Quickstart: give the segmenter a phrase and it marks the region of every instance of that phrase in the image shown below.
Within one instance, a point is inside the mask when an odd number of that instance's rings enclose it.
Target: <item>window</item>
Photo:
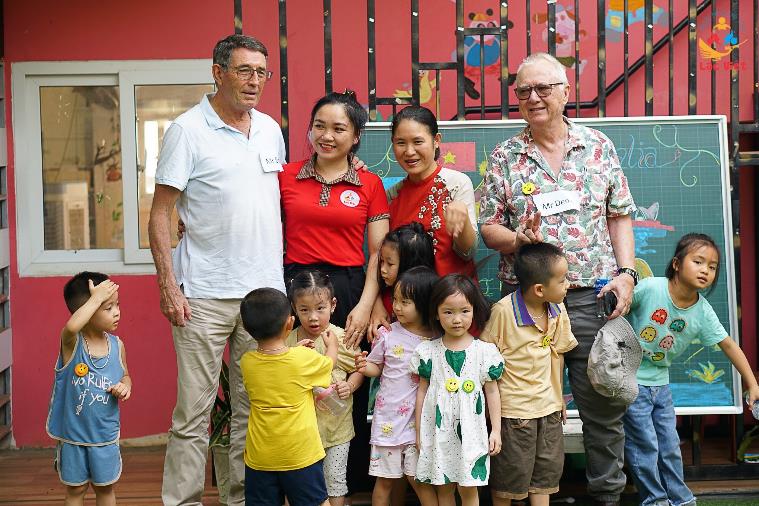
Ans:
[[[72,274],[86,267],[111,273],[154,273],[147,234],[147,224],[154,190],[157,159],[164,133],[175,117],[198,103],[204,94],[214,92],[209,60],[127,61],[19,63],[12,66],[16,175],[18,256],[20,275]],[[0,222],[5,214],[0,202]]]

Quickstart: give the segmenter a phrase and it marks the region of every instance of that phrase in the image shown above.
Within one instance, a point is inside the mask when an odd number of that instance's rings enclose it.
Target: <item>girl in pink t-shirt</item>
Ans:
[[[393,289],[393,310],[397,319],[389,331],[382,328],[370,354],[363,352],[356,356],[356,369],[368,377],[380,377],[380,385],[376,398],[372,422],[369,474],[377,478],[372,497],[372,504],[389,505],[394,481],[407,477],[423,505],[436,503],[435,493],[431,486],[414,481],[418,454],[416,447],[416,432],[414,418],[418,377],[410,373],[409,362],[417,345],[422,341],[432,337],[428,302],[434,282],[439,278],[430,267],[419,266],[408,270],[400,276]]]

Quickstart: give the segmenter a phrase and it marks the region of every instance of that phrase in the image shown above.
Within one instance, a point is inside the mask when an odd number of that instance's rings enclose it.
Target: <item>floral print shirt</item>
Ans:
[[[538,210],[532,196],[564,189],[579,193],[580,211],[573,209],[541,218],[541,230],[545,240],[563,249],[569,264],[568,278],[572,287],[592,287],[598,278],[611,278],[617,268],[606,219],[627,215],[635,211],[633,199],[613,144],[602,132],[571,122],[564,117],[569,129],[565,158],[557,179],[532,138],[530,127],[526,127],[522,132],[500,144],[491,153],[488,170],[483,181],[479,220],[480,224],[500,224],[513,231],[524,228],[526,223]],[[514,253],[501,255],[499,279],[512,285],[517,282],[513,271]]]

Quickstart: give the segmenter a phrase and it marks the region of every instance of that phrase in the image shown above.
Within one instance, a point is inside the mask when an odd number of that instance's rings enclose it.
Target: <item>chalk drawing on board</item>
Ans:
[[[656,250],[649,244],[649,239],[654,238],[665,238],[668,232],[673,232],[675,227],[661,223],[658,219],[658,214],[660,207],[659,202],[655,202],[647,208],[640,204],[636,210],[633,222],[633,229],[635,240],[635,250],[636,255],[655,254]]]

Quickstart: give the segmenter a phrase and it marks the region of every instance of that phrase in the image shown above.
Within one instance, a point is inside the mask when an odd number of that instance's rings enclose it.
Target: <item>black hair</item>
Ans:
[[[355,153],[359,149],[361,137],[368,118],[368,113],[358,102],[354,91],[346,89],[344,92],[333,92],[329,93],[317,101],[312,109],[310,118],[309,127],[313,126],[314,119],[316,114],[323,106],[337,104],[342,105],[354,130],[354,133],[358,140],[350,149],[351,154]]]
[[[714,280],[710,287],[706,290],[706,294],[710,294],[714,289],[718,281],[720,272],[721,254],[716,242],[709,235],[698,233],[688,233],[681,237],[676,246],[674,254],[665,271],[666,278],[670,280],[674,279],[677,275],[677,271],[674,266],[676,262],[681,266],[687,254],[696,249],[705,246],[714,248],[717,252],[718,258],[718,262]]]
[[[455,273],[446,275],[438,280],[433,287],[430,297],[430,306],[431,326],[434,331],[442,335],[444,331],[437,316],[439,307],[447,297],[459,293],[463,295],[472,306],[473,310],[473,325],[482,330],[490,317],[491,307],[475,283],[468,277],[462,274]]]
[[[284,294],[278,290],[271,288],[259,288],[250,292],[245,296],[240,305],[240,314],[244,328],[254,339],[259,340],[273,338],[279,335],[291,314],[290,302]]]
[[[427,327],[431,327],[431,318],[429,302],[433,287],[439,277],[433,269],[427,266],[417,266],[409,269],[399,276],[394,289],[399,290],[402,297],[413,301],[417,311],[421,318],[422,324]]]
[[[394,136],[397,128],[401,121],[406,120],[411,120],[419,123],[427,127],[433,140],[439,131],[436,117],[431,110],[422,106],[410,105],[401,110],[393,117],[391,125],[391,136]],[[440,148],[436,148],[434,156],[436,160],[440,157]]]
[[[435,268],[434,248],[431,236],[424,230],[424,226],[418,222],[413,222],[399,227],[389,232],[384,238],[379,248],[385,245],[392,245],[398,253],[399,260],[397,280],[405,272],[413,267],[420,266],[426,266],[434,270]],[[385,282],[377,268],[378,282],[381,289],[386,287]]]
[[[519,282],[520,288],[524,291],[537,284],[546,284],[554,274],[554,266],[564,255],[561,249],[555,245],[544,242],[532,244],[525,244],[517,251],[513,267],[515,275]]]
[[[295,275],[290,282],[287,291],[290,302],[294,305],[296,297],[300,296],[303,292],[314,293],[324,289],[328,291],[330,301],[334,296],[334,287],[328,275],[318,270],[311,271],[302,271]]]
[[[64,300],[69,311],[73,313],[88,301],[90,297],[89,283],[87,281],[92,280],[95,286],[110,278],[105,274],[97,272],[84,271],[75,275],[64,284],[63,294]]]
[[[241,48],[261,53],[268,58],[268,51],[264,44],[260,41],[252,37],[240,34],[233,34],[217,42],[213,52],[213,63],[219,65],[223,70],[228,70],[232,52],[236,49]]]

